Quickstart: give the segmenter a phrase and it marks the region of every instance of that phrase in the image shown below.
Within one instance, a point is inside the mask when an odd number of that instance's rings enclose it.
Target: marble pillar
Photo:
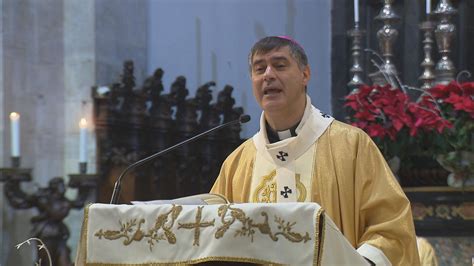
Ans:
[[[6,137],[5,130],[6,122],[6,116],[4,110],[5,103],[3,95],[4,95],[3,76],[3,23],[0,23],[0,166],[5,165],[5,148],[4,144]],[[6,210],[5,201],[4,197],[0,197],[0,232],[5,232],[4,231],[4,223],[3,223]],[[4,250],[4,238],[2,233],[0,236],[0,258],[3,258]],[[0,0],[0,14],[3,14],[3,0]],[[0,184],[0,191],[3,191],[3,184]],[[0,259],[0,263],[3,264],[3,259]]]
[[[38,186],[44,186],[51,177],[63,175],[63,161],[64,131],[63,127],[64,119],[63,105],[64,94],[63,47],[62,43],[63,25],[63,1],[57,0],[36,1],[32,0],[3,0],[2,20],[3,34],[3,99],[3,113],[7,114],[13,111],[20,113],[21,117],[20,147],[22,166],[33,168],[33,181],[22,187],[28,192],[35,192]],[[31,265],[35,250],[31,247],[16,251],[15,245],[31,237],[30,217],[35,213],[33,209],[23,210],[13,210],[6,204],[5,211],[2,238],[3,244],[2,257],[4,265]],[[5,152],[10,150],[9,141],[5,141]],[[4,162],[9,165],[9,155],[4,154]],[[10,134],[5,134],[8,140]]]
[[[95,7],[94,0],[84,0],[80,1],[64,1],[64,33],[63,37],[64,53],[64,89],[65,95],[63,112],[65,117],[63,126],[65,131],[64,140],[64,176],[73,173],[79,173],[79,122],[81,118],[85,118],[87,122],[87,161],[88,173],[95,173],[96,169],[95,164],[95,141],[92,117],[91,86],[95,85],[96,73],[95,30]],[[71,258],[73,261],[76,253],[78,240],[80,236],[80,230],[83,217],[83,210],[71,210],[65,222],[70,231],[70,237],[68,241],[68,245],[71,249]],[[68,189],[67,196],[74,198],[77,191]]]
[[[57,176],[67,178],[69,174],[78,173],[79,153],[79,119],[84,116],[89,123],[88,154],[88,173],[96,172],[95,159],[95,141],[92,119],[91,86],[104,85],[119,81],[123,62],[130,59],[135,61],[137,84],[142,84],[146,74],[147,58],[147,12],[148,0],[122,0],[119,4],[112,0],[95,1],[91,0],[0,0],[0,101],[0,158],[1,166],[10,166],[10,148],[7,116],[9,112],[15,111],[21,113],[21,155],[22,166],[33,168],[33,182],[23,185],[25,191],[33,193],[40,187],[46,186],[50,179]],[[34,208],[27,210],[12,210],[0,192],[1,219],[0,224],[0,265],[31,265],[35,254],[34,247],[23,246],[19,251],[14,246],[30,237],[30,217],[36,213]],[[68,244],[71,249],[71,259],[74,259],[83,214],[83,210],[72,210],[65,221],[71,232]],[[68,190],[66,196],[74,198],[76,191]]]
[[[123,62],[127,60],[134,60],[134,73],[137,85],[142,85],[147,70],[148,49],[147,44],[148,22],[148,8],[149,2],[144,0],[121,0],[119,5],[116,0],[102,0],[100,1],[95,1],[95,10],[94,14],[95,24],[95,50],[96,56],[95,61],[96,85],[104,85],[118,81],[122,71]]]

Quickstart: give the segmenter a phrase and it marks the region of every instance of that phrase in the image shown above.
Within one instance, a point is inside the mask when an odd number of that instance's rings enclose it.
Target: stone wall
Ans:
[[[103,1],[85,0],[79,1],[47,0],[43,1],[29,0],[1,0],[0,47],[0,133],[0,156],[1,168],[10,166],[10,138],[8,114],[14,111],[21,114],[21,163],[23,167],[32,168],[33,181],[22,187],[28,193],[34,193],[38,187],[44,187],[51,178],[58,176],[67,178],[68,174],[78,173],[79,145],[79,119],[85,116],[89,122],[88,160],[89,172],[95,172],[95,144],[91,117],[91,86],[105,82],[116,80],[122,68],[122,62],[130,58],[134,58],[137,71],[142,77],[146,71],[146,31],[136,30],[135,25],[146,28],[146,13],[147,1],[123,0],[117,6],[115,1]],[[36,214],[35,209],[23,210],[14,210],[5,202],[2,191],[0,221],[0,265],[31,265],[34,254],[32,247],[24,247],[18,251],[13,246],[30,237],[30,218]],[[71,231],[69,245],[74,255],[82,218],[82,211],[78,210],[71,212],[66,221]],[[67,197],[75,197],[75,190],[68,190]]]

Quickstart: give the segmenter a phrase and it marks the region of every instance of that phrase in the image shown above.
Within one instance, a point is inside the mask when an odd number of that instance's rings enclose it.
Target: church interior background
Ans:
[[[469,0],[434,0],[428,1],[388,0],[270,0],[81,0],[0,0],[0,192],[0,265],[31,265],[36,255],[33,247],[14,248],[32,235],[33,219],[43,210],[38,205],[22,203],[25,198],[40,197],[63,178],[67,189],[60,209],[65,208],[64,223],[70,232],[67,244],[71,250],[70,258],[74,259],[83,216],[81,207],[88,202],[107,202],[111,192],[110,182],[127,164],[168,146],[216,123],[211,120],[189,123],[169,113],[179,110],[181,104],[190,104],[199,109],[201,119],[207,111],[216,111],[226,119],[244,112],[253,117],[250,122],[231,132],[231,139],[206,139],[199,144],[203,155],[195,160],[206,160],[218,153],[209,143],[232,143],[219,150],[225,153],[257,131],[260,112],[252,94],[247,62],[248,51],[255,41],[267,35],[289,35],[299,41],[308,55],[313,74],[307,92],[318,108],[345,122],[349,114],[343,99],[359,85],[378,83],[371,73],[376,72],[369,49],[376,51],[386,60],[377,32],[384,26],[397,36],[385,42],[393,52],[393,63],[403,83],[417,88],[436,79],[418,79],[428,67],[420,65],[426,57],[426,31],[421,24],[429,19],[424,8],[430,1],[432,13],[440,6],[453,7],[446,23],[455,26],[455,35],[448,37],[449,49],[447,55],[455,67],[451,79],[473,81],[472,77],[460,73],[464,70],[474,73],[474,3]],[[426,238],[435,247],[440,265],[470,265],[474,252],[474,187],[454,188],[446,184],[447,172],[437,171],[445,175],[437,179],[407,180],[400,173],[405,192],[418,208],[415,217],[417,234]],[[210,161],[211,169],[202,169],[196,181],[198,191],[186,188],[186,178],[195,165],[190,158],[194,147],[188,147],[174,157],[182,161],[188,161],[188,165],[170,165],[163,161],[137,172],[127,184],[122,200],[178,197],[205,191],[214,180],[216,168],[222,160]],[[145,106],[165,96],[182,98],[171,102],[167,111],[155,113],[137,108],[137,103]],[[10,115],[13,111],[20,115],[19,148],[12,161],[13,137],[10,128]],[[14,165],[20,171],[17,186],[7,186],[7,179]],[[441,60],[433,33],[431,47],[433,61]],[[354,2],[358,3],[359,28],[354,32]],[[398,16],[375,19],[384,7]],[[110,111],[110,101],[120,102],[121,112]],[[435,27],[440,21],[440,16],[431,18]],[[16,207],[7,198],[7,194],[16,200]],[[80,122],[83,117],[87,123],[81,130]],[[171,140],[169,132],[179,133]],[[164,171],[168,179],[160,179]],[[146,176],[157,176],[152,181]]]

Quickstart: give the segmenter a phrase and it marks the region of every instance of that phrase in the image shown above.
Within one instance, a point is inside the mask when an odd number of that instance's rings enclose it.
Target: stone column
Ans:
[[[0,166],[5,166],[6,162],[6,157],[4,144],[6,135],[5,129],[7,125],[6,121],[6,116],[4,108],[5,107],[4,94],[4,84],[3,73],[4,69],[3,64],[3,23],[0,23],[0,136],[2,136],[0,139]],[[0,14],[3,14],[3,0],[0,0]],[[2,203],[2,199],[0,199],[0,207]],[[0,226],[1,224],[1,218],[0,220]],[[1,246],[1,239],[0,244]],[[0,215],[1,217],[1,212]]]
[[[88,138],[88,173],[96,173],[96,147],[92,116],[92,108],[91,87],[95,85],[108,85],[119,80],[124,61],[130,59],[134,61],[137,84],[141,85],[146,74],[147,56],[147,1],[123,0],[119,2],[112,0],[84,0],[80,1],[66,0],[64,4],[64,83],[65,93],[64,106],[65,122],[64,151],[65,155],[64,174],[78,173],[79,145],[79,121],[82,116],[87,119],[89,131]],[[79,238],[83,211],[72,211],[66,220],[71,233],[68,245],[71,249],[71,257],[74,258]]]
[[[146,72],[148,48],[147,46],[148,20],[148,11],[149,1],[137,0],[102,0],[100,1],[94,1],[95,5],[94,17],[95,21],[95,63],[96,85],[104,85],[119,81],[119,77],[122,73],[123,62],[127,60],[134,60],[134,73],[137,85],[142,85]]]
[[[93,134],[91,92],[91,86],[108,84],[118,81],[124,60],[134,60],[137,84],[142,84],[147,65],[148,1],[122,0],[118,2],[114,0],[40,0],[0,0],[0,136],[0,158],[1,166],[9,166],[9,131],[7,113],[14,111],[21,113],[21,164],[25,167],[33,168],[33,182],[24,186],[27,192],[36,192],[37,186],[44,187],[51,178],[58,176],[67,178],[69,174],[78,173],[79,153],[79,129],[78,124],[81,117],[85,117],[89,122],[88,157],[88,173],[95,172],[95,140]],[[23,241],[30,235],[30,218],[34,211],[14,210],[10,208],[0,192],[1,220],[0,265],[24,265],[33,264],[34,247],[26,247],[16,250],[13,246]],[[71,259],[74,259],[82,218],[82,211],[72,211],[66,221],[71,233],[68,245],[72,248]],[[75,192],[70,190],[67,196],[73,197]]]
[[[5,157],[6,157],[5,152],[4,142],[6,137],[5,130],[6,122],[5,124],[6,118],[5,111],[4,109],[5,105],[4,96],[3,98],[4,93],[3,70],[4,72],[3,63],[3,23],[0,23],[0,137],[0,167],[4,167],[6,162]],[[6,232],[6,228],[4,228],[4,223],[3,223],[6,210],[5,201],[3,196],[0,198],[0,232]],[[0,236],[0,264],[3,265],[6,263],[3,258],[5,258],[4,241],[5,234],[3,233]],[[2,18],[3,10],[3,0],[0,0],[0,18]],[[3,187],[3,183],[0,183],[0,191],[3,191]],[[3,192],[1,194],[3,195]]]
[[[79,122],[82,117],[86,118],[88,126],[87,151],[87,161],[88,173],[95,173],[95,141],[92,117],[91,86],[95,85],[96,81],[95,20],[95,0],[83,0],[79,1],[71,0],[66,0],[64,3],[64,19],[63,23],[64,31],[63,39],[64,51],[64,107],[63,112],[65,117],[63,126],[65,133],[63,137],[65,145],[63,146],[65,156],[63,176],[66,178],[68,174],[79,173]],[[80,230],[83,217],[83,210],[71,210],[65,222],[70,231],[70,237],[68,241],[68,245],[71,249],[71,260],[74,260],[80,235]],[[74,198],[76,191],[68,190],[67,194],[70,198]]]
[[[44,186],[51,177],[63,175],[64,119],[63,45],[62,41],[63,27],[63,0],[47,0],[43,1],[29,0],[3,0],[1,17],[3,30],[3,47],[2,51],[3,71],[3,116],[12,111],[20,112],[21,118],[21,128],[20,132],[21,148],[21,166],[33,168],[33,181],[23,187],[29,192],[36,192],[37,185]],[[3,231],[4,247],[2,257],[5,261],[5,265],[32,265],[34,250],[31,246],[17,250],[13,246],[29,238],[31,228],[30,217],[35,212],[28,210],[14,210],[5,203],[5,210]],[[7,136],[4,140],[4,160],[9,165],[10,135],[6,129]]]

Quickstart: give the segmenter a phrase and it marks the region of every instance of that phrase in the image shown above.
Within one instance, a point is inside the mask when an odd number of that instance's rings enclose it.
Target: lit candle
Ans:
[[[12,139],[11,146],[11,156],[14,157],[19,157],[20,155],[20,116],[17,112],[14,112],[10,113],[11,133],[11,141]]]
[[[427,15],[430,14],[431,10],[431,0],[426,0],[426,13]]]
[[[354,19],[355,23],[358,23],[359,21],[359,0],[354,0]]]
[[[79,125],[80,129],[80,141],[79,158],[79,162],[82,163],[86,163],[87,161],[86,157],[87,143],[87,123],[85,118],[82,118],[80,121]]]

